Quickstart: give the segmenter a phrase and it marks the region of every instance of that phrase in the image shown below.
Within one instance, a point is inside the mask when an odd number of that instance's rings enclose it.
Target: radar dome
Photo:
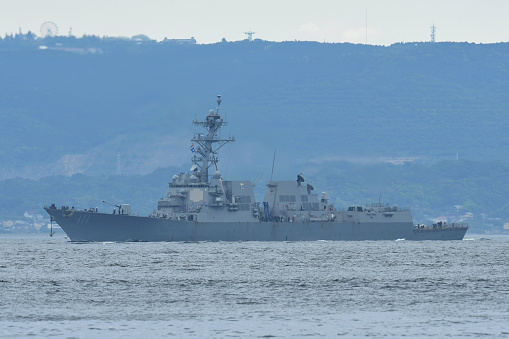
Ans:
[[[212,176],[213,179],[220,179],[221,177],[221,175],[219,171],[215,171]]]

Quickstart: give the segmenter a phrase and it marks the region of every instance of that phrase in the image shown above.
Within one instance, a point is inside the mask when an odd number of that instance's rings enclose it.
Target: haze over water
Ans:
[[[473,237],[468,235],[464,241],[438,242],[385,241],[373,242],[287,242],[265,243],[255,242],[221,243],[69,243],[58,232],[54,239],[46,236],[0,236],[0,337],[149,337],[158,336],[213,337],[238,336],[244,337],[337,336],[461,336],[509,336],[509,256],[508,251],[509,237]]]

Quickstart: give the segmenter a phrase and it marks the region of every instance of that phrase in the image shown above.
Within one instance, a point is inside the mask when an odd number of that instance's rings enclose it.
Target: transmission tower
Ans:
[[[252,39],[253,35],[257,32],[249,31],[248,32],[244,32],[244,34],[248,35],[248,39],[249,41],[253,41],[253,37]]]
[[[430,28],[431,28],[431,43],[435,43],[436,33],[436,27],[434,23],[433,24]]]

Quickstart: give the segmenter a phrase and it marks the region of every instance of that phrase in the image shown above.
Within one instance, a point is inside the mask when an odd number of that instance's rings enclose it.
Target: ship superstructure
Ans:
[[[221,127],[227,124],[218,113],[222,97],[218,96],[216,110],[210,110],[204,121],[193,120],[193,124],[204,128],[206,133],[196,133],[192,140],[192,149],[195,154],[192,158],[192,165],[188,173],[181,173],[173,176],[169,186],[168,194],[158,201],[157,210],[153,212],[152,217],[174,220],[184,220],[201,222],[213,220],[217,222],[226,221],[253,222],[258,221],[258,206],[255,202],[253,187],[251,181],[224,181],[216,166],[219,160],[217,154],[219,149],[228,143],[235,141],[234,137],[221,138],[220,133]],[[211,167],[216,168],[209,179],[209,171]]]

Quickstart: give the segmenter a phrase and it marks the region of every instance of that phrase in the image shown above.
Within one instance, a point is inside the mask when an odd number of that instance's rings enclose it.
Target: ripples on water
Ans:
[[[468,241],[436,242],[387,241],[375,242],[289,242],[267,243],[249,242],[223,243],[69,243],[61,236],[54,238],[38,236],[4,236],[0,236],[0,336],[121,337],[182,336],[211,337],[237,336],[246,337],[331,336],[343,335],[350,336],[509,336],[509,237],[472,238]]]

